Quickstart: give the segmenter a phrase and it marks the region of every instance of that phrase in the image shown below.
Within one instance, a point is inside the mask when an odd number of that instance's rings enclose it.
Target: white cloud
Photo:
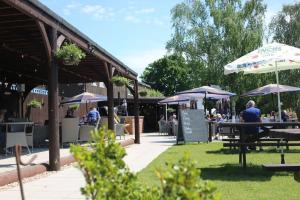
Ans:
[[[74,9],[75,11],[77,9],[82,5],[79,3],[74,3],[66,5],[63,9],[63,14],[66,15],[70,15]]]
[[[141,20],[138,18],[134,16],[130,15],[129,15],[125,17],[125,21],[127,21],[135,23],[139,23]]]
[[[134,12],[137,14],[147,14],[155,12],[155,9],[153,8],[147,8],[143,9],[137,10]]]
[[[100,14],[104,14],[105,12],[105,8],[100,5],[86,5],[80,10],[83,12],[89,14],[96,14],[94,13]]]
[[[120,60],[133,70],[138,73],[139,76],[143,73],[144,69],[151,63],[158,59],[163,57],[167,52],[166,50],[162,48],[157,48],[159,49],[149,49],[142,51],[138,51],[130,52],[125,55],[123,55],[119,56]]]

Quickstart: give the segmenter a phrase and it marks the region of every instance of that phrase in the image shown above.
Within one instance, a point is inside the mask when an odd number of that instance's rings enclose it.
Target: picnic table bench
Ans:
[[[263,142],[276,142],[277,145],[273,145],[278,147],[277,148],[281,147],[280,146],[280,142],[284,142],[287,150],[289,148],[288,141],[287,139],[279,138],[260,138],[255,142],[259,143]],[[224,138],[226,139],[222,139],[222,141],[228,142],[230,143],[224,143],[223,147],[229,147],[231,149],[233,147],[238,147],[234,144],[236,144],[240,142],[240,139],[238,138]],[[274,143],[270,143],[272,144]]]
[[[234,140],[230,140],[234,142],[228,143],[224,143],[223,146],[226,147],[239,147],[240,151],[239,152],[239,163],[244,167],[242,168],[246,168],[246,158],[247,146],[256,146],[260,147],[265,146],[300,146],[300,143],[295,142],[291,143],[290,144],[289,140],[296,140],[300,141],[300,129],[298,129],[299,130],[299,135],[296,134],[290,135],[285,132],[280,131],[276,133],[276,134],[271,131],[276,130],[289,130],[287,129],[268,129],[271,128],[282,128],[290,126],[294,127],[299,126],[300,126],[300,122],[225,122],[219,124],[220,126],[225,127],[237,128],[240,130],[239,133],[239,141],[235,142]],[[272,142],[263,141],[265,142],[259,141],[261,142],[247,143],[245,141],[245,129],[250,126],[259,126],[269,130],[268,133],[271,137],[280,138],[281,138],[280,142]],[[281,162],[284,163],[284,158],[283,149],[281,149]],[[292,130],[298,130],[294,129]]]
[[[300,182],[300,163],[298,164],[264,164],[262,165],[263,169],[270,171],[290,171],[294,172],[294,179],[299,182]]]

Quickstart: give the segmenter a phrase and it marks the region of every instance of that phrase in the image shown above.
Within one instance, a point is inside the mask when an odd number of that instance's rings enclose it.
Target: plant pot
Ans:
[[[64,59],[63,62],[64,65],[71,66],[78,65],[80,61],[71,59]]]

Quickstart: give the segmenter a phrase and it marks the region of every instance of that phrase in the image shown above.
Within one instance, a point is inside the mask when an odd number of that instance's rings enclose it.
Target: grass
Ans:
[[[247,154],[247,169],[242,169],[238,163],[238,151],[236,150],[223,149],[222,143],[206,143],[201,144],[197,144],[177,145],[170,148],[153,161],[150,165],[139,173],[138,172],[138,177],[141,182],[150,186],[160,184],[158,179],[155,174],[155,170],[159,168],[164,168],[165,162],[174,163],[186,152],[191,156],[191,158],[197,161],[201,175],[201,179],[214,182],[222,196],[223,200],[277,200],[300,200],[300,183],[294,181],[293,173],[285,172],[269,172],[262,169],[261,165],[268,163],[280,163],[280,151],[272,147],[264,147],[264,151],[253,151]],[[285,159],[286,163],[300,163],[300,148],[291,146],[289,151],[285,150]]]

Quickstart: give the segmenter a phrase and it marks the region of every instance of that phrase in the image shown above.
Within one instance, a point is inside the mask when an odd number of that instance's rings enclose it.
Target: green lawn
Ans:
[[[205,180],[209,180],[214,182],[222,196],[222,200],[253,200],[300,200],[300,183],[294,181],[293,173],[283,172],[276,172],[276,173],[265,171],[262,169],[261,165],[265,163],[280,163],[280,155],[279,151],[272,147],[264,147],[264,151],[253,151],[247,154],[247,169],[243,170],[238,163],[238,151],[234,150],[225,149],[222,147],[222,143],[210,143],[208,144],[199,144],[177,145],[170,148],[156,159],[146,168],[139,173],[138,177],[141,182],[151,186],[152,185],[159,184],[159,181],[155,174],[155,169],[164,167],[164,162],[176,162],[185,152],[189,153],[192,159],[197,161],[201,174],[201,178]],[[300,163],[300,148],[294,147],[290,147],[285,156],[286,163]]]

